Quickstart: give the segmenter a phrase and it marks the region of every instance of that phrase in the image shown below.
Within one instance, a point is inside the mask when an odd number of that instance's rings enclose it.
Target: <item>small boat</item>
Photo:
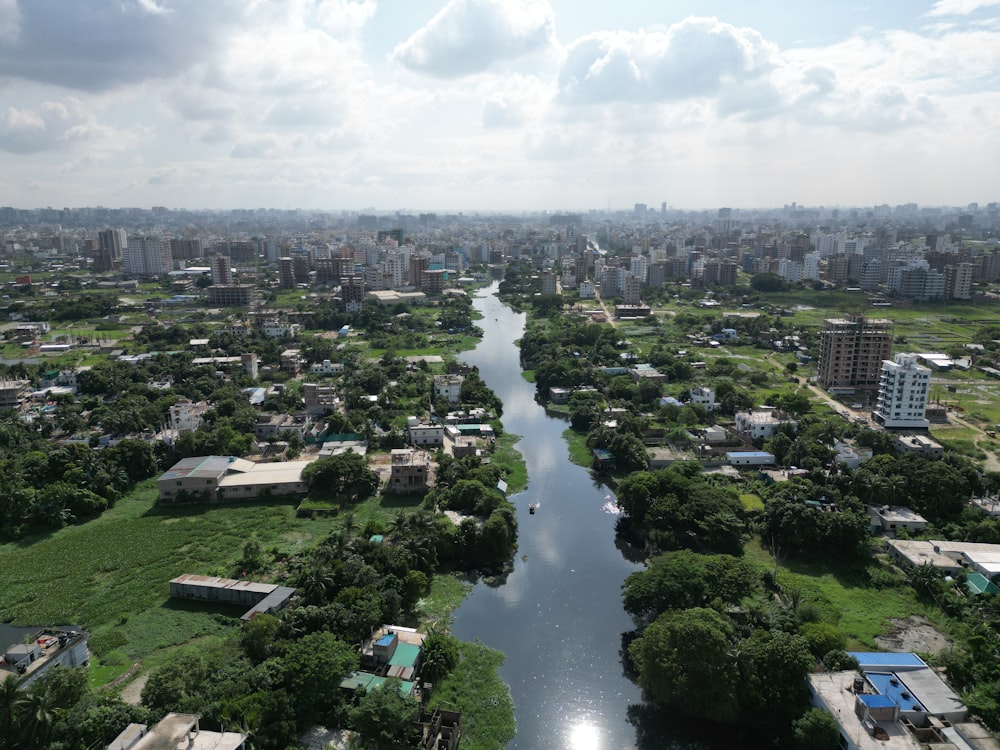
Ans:
[[[536,505],[534,504],[529,504],[529,514],[535,514],[536,509]]]

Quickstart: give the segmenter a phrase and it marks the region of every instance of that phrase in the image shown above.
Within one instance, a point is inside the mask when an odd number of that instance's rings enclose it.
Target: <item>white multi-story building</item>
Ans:
[[[127,244],[123,252],[123,262],[125,274],[130,277],[159,277],[172,270],[172,256],[169,243],[162,242],[159,237],[128,237]]]
[[[747,412],[738,412],[735,416],[735,430],[748,439],[752,440],[759,439],[769,439],[775,435],[779,426],[783,424],[796,424],[791,420],[783,419],[777,416],[773,409],[768,408]]]
[[[917,355],[912,353],[897,353],[892,361],[884,359],[880,375],[878,396],[872,415],[875,420],[887,428],[906,429],[927,429],[929,424],[925,414],[929,391],[930,369],[917,364]]]
[[[810,280],[820,280],[820,256],[818,252],[812,252],[805,255],[803,261],[803,265],[802,278]]]
[[[460,393],[464,377],[461,375],[438,375],[434,377],[434,390],[435,398],[441,398],[445,399],[450,403],[458,403],[460,400]]]

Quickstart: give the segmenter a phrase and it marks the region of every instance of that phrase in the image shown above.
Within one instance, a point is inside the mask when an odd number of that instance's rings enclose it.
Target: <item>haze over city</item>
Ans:
[[[997,0],[896,0],[852,8],[827,0],[809,3],[711,1],[587,3],[570,0],[470,0],[227,2],[144,0],[98,3],[69,0],[0,0],[0,83],[5,107],[0,115],[0,203],[22,207],[99,205],[183,208],[284,207],[347,209],[484,210],[627,208],[638,202],[675,207],[894,204],[955,204],[993,200],[1000,153],[1000,20]]]

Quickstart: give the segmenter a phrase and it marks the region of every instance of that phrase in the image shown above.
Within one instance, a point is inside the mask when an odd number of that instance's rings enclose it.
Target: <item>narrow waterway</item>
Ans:
[[[518,447],[527,462],[529,489],[510,498],[517,508],[520,541],[513,571],[499,587],[479,583],[455,615],[454,634],[464,640],[479,639],[507,655],[500,676],[509,684],[516,707],[517,735],[508,747],[535,750],[625,750],[637,747],[636,728],[628,722],[628,706],[641,702],[640,690],[624,675],[620,658],[621,636],[632,627],[621,606],[621,585],[625,577],[640,566],[625,559],[615,545],[612,491],[594,481],[588,470],[570,463],[562,434],[567,422],[549,417],[534,399],[535,387],[521,377],[516,341],[523,334],[525,319],[499,302],[495,285],[480,292],[473,304],[485,317],[478,323],[486,332],[479,346],[462,359],[478,367],[482,377],[504,402],[504,430],[522,436]],[[528,514],[531,502],[539,505],[536,514]]]
[[[527,462],[529,485],[526,491],[510,497],[518,512],[519,544],[512,573],[497,586],[479,582],[456,613],[452,632],[463,640],[479,639],[507,656],[499,675],[510,687],[515,706],[517,733],[507,747],[525,750],[730,750],[760,750],[768,745],[763,738],[744,737],[731,728],[698,722],[642,702],[640,689],[625,675],[621,658],[622,636],[634,627],[621,604],[621,586],[625,578],[643,565],[628,559],[616,545],[614,492],[594,479],[588,470],[571,463],[562,434],[568,423],[549,416],[535,398],[535,386],[522,378],[516,341],[524,334],[525,315],[514,313],[495,296],[498,284],[479,291],[473,305],[485,317],[476,323],[485,331],[481,344],[461,358],[478,367],[481,376],[504,403],[503,424],[506,431],[521,436],[518,448]],[[529,504],[538,504],[537,513],[529,514]]]

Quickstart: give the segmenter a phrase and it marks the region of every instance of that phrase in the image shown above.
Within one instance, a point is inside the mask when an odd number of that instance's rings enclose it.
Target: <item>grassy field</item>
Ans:
[[[870,568],[877,567],[879,563],[871,563],[869,568],[823,564],[811,564],[782,560],[777,565],[779,583],[788,591],[797,591],[802,605],[809,605],[819,612],[822,620],[836,625],[848,638],[848,649],[875,649],[875,636],[887,633],[892,619],[923,615],[934,621],[941,617],[921,602],[909,586],[880,588],[870,585],[868,575]],[[770,570],[774,568],[774,557],[754,539],[746,548],[745,556]]]
[[[569,457],[572,463],[588,468],[593,465],[593,457],[590,449],[586,443],[586,435],[580,434],[568,427],[563,433],[563,436],[566,441],[569,452]]]
[[[293,554],[311,548],[339,526],[338,518],[296,519],[293,503],[263,503],[165,508],[155,505],[156,485],[149,481],[101,517],[83,525],[68,527],[48,535],[0,546],[0,620],[26,625],[79,624],[91,630],[91,646],[96,656],[94,680],[111,679],[136,660],[157,662],[158,654],[195,639],[218,635],[239,623],[240,608],[173,601],[168,596],[168,580],[183,573],[233,575],[251,529],[266,551]],[[396,512],[374,500],[369,507],[359,506],[358,521],[376,515],[388,519]]]
[[[453,673],[436,685],[429,706],[461,711],[462,715],[462,738],[461,747],[465,750],[494,750],[505,746],[515,735],[514,705],[508,687],[498,676],[498,670],[504,659],[503,653],[477,643],[462,643],[460,661]]]

